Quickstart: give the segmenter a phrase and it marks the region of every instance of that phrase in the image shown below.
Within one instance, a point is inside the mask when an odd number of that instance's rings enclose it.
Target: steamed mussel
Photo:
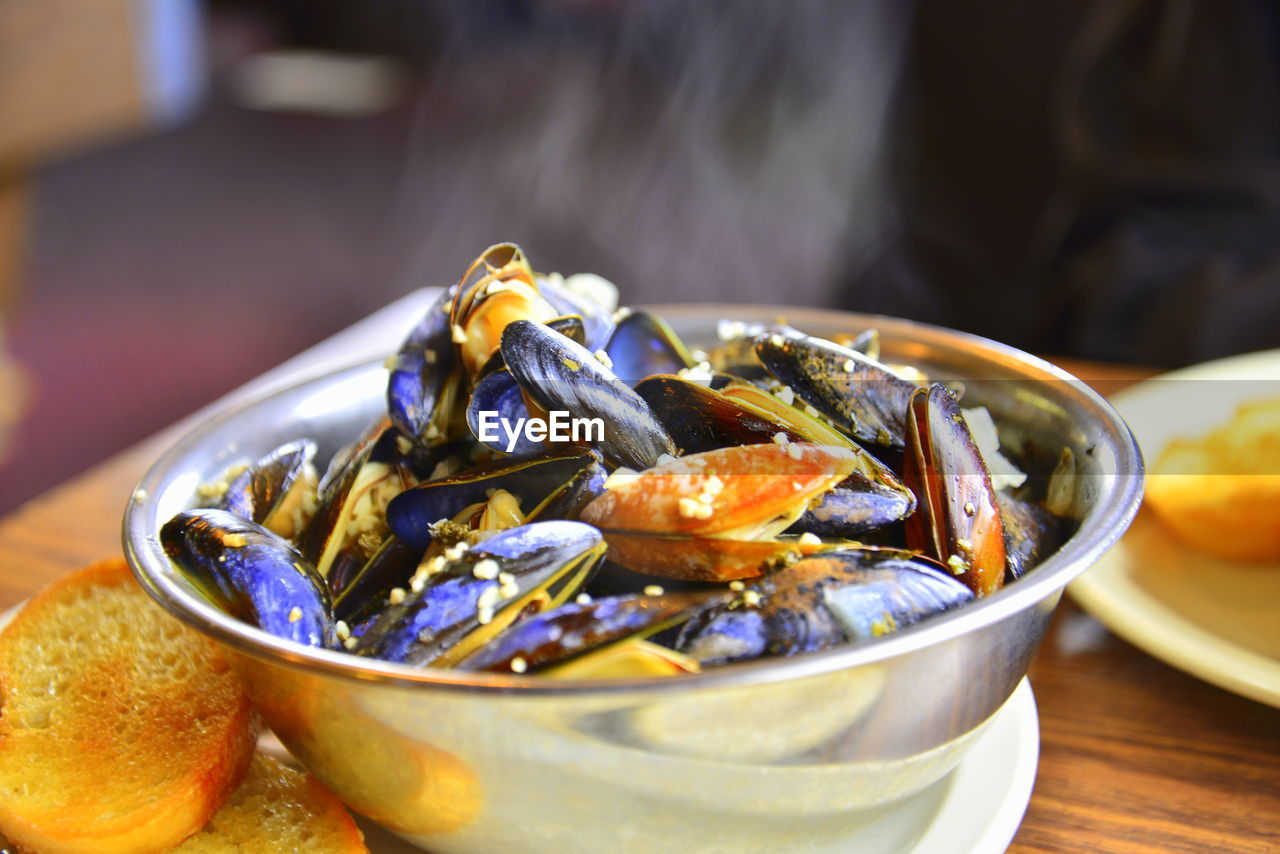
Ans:
[[[1054,553],[1071,526],[1060,503],[1062,464],[1051,478],[1027,478],[1000,452],[1000,431],[984,408],[970,408],[962,387],[909,365],[882,363],[876,329],[825,339],[779,321],[760,325],[725,317],[715,341],[686,342],[656,313],[618,308],[617,289],[596,275],[538,274],[515,244],[498,244],[482,252],[454,286],[442,292],[388,362],[387,411],[330,460],[322,478],[313,469],[317,445],[302,436],[198,492],[209,505],[175,515],[159,535],[171,559],[210,601],[232,615],[291,641],[414,666],[564,678],[617,678],[676,675],[733,662],[867,643],[998,591]]]

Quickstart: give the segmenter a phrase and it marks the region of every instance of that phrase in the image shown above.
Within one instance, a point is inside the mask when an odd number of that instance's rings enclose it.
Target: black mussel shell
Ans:
[[[822,553],[799,561],[751,584],[741,598],[695,616],[683,629],[676,647],[707,665],[769,656],[786,656],[825,649],[853,640],[883,635],[973,599],[973,595],[965,586],[907,553],[863,548]]]
[[[773,441],[776,434],[783,433],[790,441],[802,441],[804,437],[725,396],[699,383],[672,375],[650,376],[636,385],[635,390],[647,403],[676,443],[687,454],[703,452],[736,445],[759,444]]]
[[[466,414],[467,423],[476,440],[489,449],[505,454],[523,455],[534,454],[544,449],[544,443],[530,441],[520,427],[530,415],[521,388],[510,372],[505,369],[488,374],[477,384],[471,395]],[[514,431],[515,435],[508,435],[503,425]]]
[[[410,463],[401,451],[399,431],[386,426],[373,438],[367,435],[356,443],[353,449],[340,451],[321,482],[317,510],[301,536],[300,551],[335,592],[340,592],[354,574],[370,557],[387,534],[382,506],[372,505],[355,522],[357,503],[363,498],[385,501],[384,492],[398,493],[415,482]]]
[[[522,509],[530,509],[539,505],[583,470],[597,462],[597,456],[574,448],[570,453],[548,453],[505,458],[471,468],[441,479],[420,484],[399,494],[388,505],[386,515],[389,529],[410,546],[425,549],[432,539],[430,525],[445,519],[451,519],[464,508],[487,499],[492,490],[504,489],[518,499]]]
[[[841,429],[860,442],[900,449],[904,447],[904,434],[909,400],[918,385],[897,375],[887,367],[856,351],[823,339],[810,336],[800,337],[771,334],[756,338],[756,352],[762,363],[777,380],[789,386],[797,395],[829,418]]]
[[[946,565],[979,597],[991,594],[1002,586],[1007,568],[1001,516],[986,464],[951,391],[937,383],[917,391],[911,399],[902,479],[918,495],[919,509],[906,520],[907,545]]]
[[[700,608],[725,600],[726,594],[713,592],[607,597],[584,603],[570,603],[518,622],[458,664],[458,669],[511,673],[513,661],[519,659],[530,672],[561,663],[620,641],[647,637],[690,618]]]
[[[643,310],[633,310],[618,322],[605,350],[609,358],[614,375],[632,387],[647,377],[659,374],[675,374],[696,364],[690,352],[671,327],[659,316]]]
[[[396,587],[405,587],[414,573],[422,556],[422,550],[412,547],[393,535],[389,535],[363,565],[352,576],[340,592],[334,592],[333,607],[334,618],[355,625],[382,607],[390,590]]]
[[[254,462],[230,482],[219,508],[266,526],[271,527],[272,518],[285,504],[294,489],[307,489],[308,472],[317,450],[316,444],[309,440],[299,440],[282,445]]]
[[[391,360],[386,397],[388,416],[402,435],[417,443],[432,444],[437,437],[428,436],[442,391],[451,378],[456,379],[457,360],[451,337],[449,310],[456,290],[452,288],[442,293],[430,307]]]
[[[507,325],[502,334],[502,352],[508,368],[530,398],[548,412],[566,412],[570,418],[598,419],[603,425],[603,437],[595,444],[610,464],[642,469],[655,465],[663,454],[675,455],[676,447],[646,403],[587,350],[540,323],[518,320]]]
[[[161,528],[160,540],[168,556],[201,591],[226,612],[274,635],[316,648],[332,641],[333,621],[327,589],[311,565],[286,541],[254,522],[222,510],[197,510],[177,514]]]
[[[1006,558],[1006,583],[1020,578],[1030,569],[1042,562],[1062,545],[1064,537],[1061,521],[1046,508],[1038,504],[1020,499],[1006,492],[997,492],[996,496],[1001,516]]]
[[[605,551],[600,532],[583,523],[559,521],[530,524],[496,533],[445,563],[436,573],[425,576],[420,587],[409,592],[401,602],[392,602],[360,639],[356,649],[358,653],[419,666],[450,666],[477,650],[518,617],[558,606],[579,591]]]

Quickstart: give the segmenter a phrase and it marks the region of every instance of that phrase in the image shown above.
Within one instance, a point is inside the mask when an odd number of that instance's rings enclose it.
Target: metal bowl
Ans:
[[[678,306],[658,309],[691,344],[711,344],[717,319],[770,320],[785,312],[790,323],[817,335],[879,328],[885,360],[921,365],[935,378],[958,378],[966,384],[965,405],[986,404],[1002,427],[1002,439],[1044,452],[1069,446],[1079,464],[1074,506],[1080,527],[1057,553],[1021,580],[986,599],[881,639],[815,654],[727,666],[693,676],[650,681],[574,682],[420,669],[296,646],[235,620],[208,604],[168,561],[157,539],[160,527],[171,515],[194,504],[196,489],[239,460],[251,459],[290,439],[308,435],[320,442],[322,459],[356,435],[384,406],[385,368],[377,361],[337,370],[219,412],[168,450],[146,474],[124,516],[124,545],[140,583],[167,609],[225,646],[263,717],[293,754],[350,806],[433,852],[567,852],[805,850],[875,821],[893,802],[918,792],[950,771],[1023,677],[1065,585],[1100,557],[1126,529],[1140,504],[1142,459],[1130,432],[1109,405],[1082,383],[1040,359],[976,336],[901,320],[833,312],[742,306]]]

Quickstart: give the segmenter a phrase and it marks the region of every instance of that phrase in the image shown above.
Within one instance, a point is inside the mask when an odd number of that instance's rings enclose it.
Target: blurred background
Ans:
[[[1037,352],[1168,367],[1280,343],[1280,9],[1272,0],[788,0],[207,0],[17,0],[0,4],[0,513],[71,476],[416,287],[450,284],[487,244],[521,242],[538,270],[595,271],[619,284],[627,302],[746,301],[839,307],[906,316],[980,333]]]

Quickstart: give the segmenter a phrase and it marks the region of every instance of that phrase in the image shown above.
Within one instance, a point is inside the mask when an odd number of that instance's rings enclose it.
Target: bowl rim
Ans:
[[[898,331],[979,351],[985,360],[1029,378],[1069,383],[1079,402],[1111,438],[1118,471],[1104,476],[1118,480],[1060,549],[1032,572],[989,597],[870,642],[849,644],[794,657],[762,659],[719,666],[700,673],[667,677],[606,680],[551,680],[534,675],[492,674],[417,667],[355,656],[349,653],[301,646],[240,621],[182,588],[158,540],[158,531],[147,530],[146,520],[168,474],[183,457],[223,423],[280,395],[344,374],[376,370],[385,357],[329,361],[298,376],[297,380],[256,392],[236,393],[199,413],[199,423],[182,433],[148,468],[127,503],[121,526],[125,557],[141,586],[174,616],[235,651],[267,663],[352,681],[407,686],[433,686],[443,690],[531,696],[661,692],[769,683],[800,679],[902,657],[997,623],[1059,593],[1117,541],[1135,517],[1142,497],[1143,461],[1136,439],[1114,408],[1083,381],[1039,357],[979,335],[903,318],[838,310],[735,303],[692,303],[638,306],[665,316],[707,314],[734,317],[785,317],[815,325],[876,326],[887,339]]]

